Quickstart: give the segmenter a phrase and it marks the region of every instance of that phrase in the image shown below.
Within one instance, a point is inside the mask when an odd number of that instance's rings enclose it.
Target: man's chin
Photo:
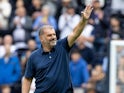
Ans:
[[[55,43],[51,43],[51,46],[55,46],[57,44]]]

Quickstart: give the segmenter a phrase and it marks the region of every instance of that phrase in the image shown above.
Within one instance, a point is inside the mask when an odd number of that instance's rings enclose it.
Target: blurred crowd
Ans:
[[[46,25],[51,25],[55,28],[57,37],[59,39],[65,38],[74,28],[80,20],[81,16],[81,12],[87,4],[91,3],[91,0],[0,0],[0,93],[21,93],[21,81],[24,74],[25,70],[26,63],[32,51],[40,47],[40,41],[38,35],[38,31],[41,26]],[[111,8],[112,0],[92,0],[92,4],[94,9],[89,20],[82,33],[75,43],[71,51],[70,56],[70,61],[69,65],[72,82],[74,89],[74,93],[108,93],[108,85],[107,76],[109,72],[109,57],[108,59],[109,44],[111,40],[124,40],[124,14],[119,11],[115,11]],[[120,80],[124,81],[123,77],[124,73],[123,67],[120,67],[118,72]],[[124,55],[120,60],[120,64],[124,64]],[[121,86],[118,80],[118,90]],[[116,93],[122,93],[121,91]]]

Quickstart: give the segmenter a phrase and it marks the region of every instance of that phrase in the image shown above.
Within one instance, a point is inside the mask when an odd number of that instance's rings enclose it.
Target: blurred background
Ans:
[[[21,93],[21,81],[24,74],[25,70],[26,63],[32,51],[40,47],[40,41],[38,37],[38,29],[42,26],[47,24],[51,25],[55,28],[58,40],[67,36],[74,28],[80,20],[81,16],[81,12],[87,4],[91,3],[91,0],[0,0],[0,93]],[[74,89],[74,93],[109,93],[109,80],[110,70],[110,63],[115,64],[116,63],[111,63],[110,58],[110,43],[113,40],[124,40],[124,0],[92,0],[93,5],[94,9],[89,20],[87,25],[85,26],[84,30],[81,35],[77,40],[71,51],[70,56],[70,61],[69,65],[72,82]],[[121,46],[116,49],[121,53],[116,56],[117,58],[116,62],[121,65],[115,65],[118,66],[118,73],[115,72],[116,75],[118,75],[118,79],[116,83],[116,89],[115,93],[124,93],[124,52],[121,50],[124,50],[124,46]],[[35,88],[34,83],[31,88],[31,93]]]

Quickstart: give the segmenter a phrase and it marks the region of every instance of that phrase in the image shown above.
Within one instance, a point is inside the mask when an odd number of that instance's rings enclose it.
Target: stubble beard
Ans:
[[[55,40],[53,41],[51,41],[50,44],[53,48],[56,44],[58,42]]]

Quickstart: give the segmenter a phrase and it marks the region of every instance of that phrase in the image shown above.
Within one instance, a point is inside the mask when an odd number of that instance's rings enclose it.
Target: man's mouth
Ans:
[[[56,42],[56,40],[52,40],[51,42]]]
[[[52,39],[51,41],[54,42],[56,42],[56,39]]]

